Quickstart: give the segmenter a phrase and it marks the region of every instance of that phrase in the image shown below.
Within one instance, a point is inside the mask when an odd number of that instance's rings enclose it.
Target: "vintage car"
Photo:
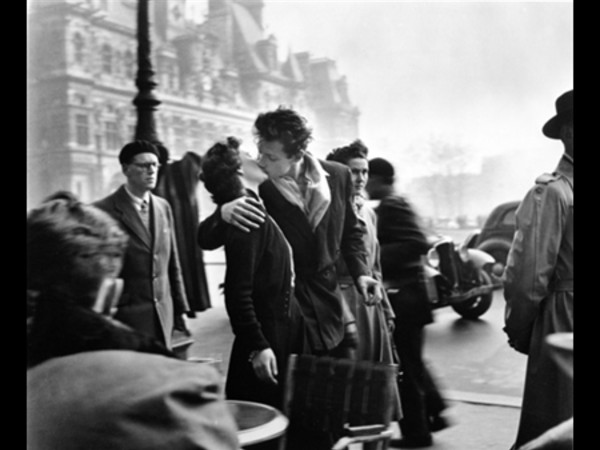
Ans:
[[[512,243],[513,237],[515,230],[515,213],[520,201],[509,201],[496,206],[491,212],[487,218],[481,230],[473,239],[469,246],[471,248],[476,248],[485,251],[495,259],[497,264],[501,264],[502,269],[506,263],[507,256]]]

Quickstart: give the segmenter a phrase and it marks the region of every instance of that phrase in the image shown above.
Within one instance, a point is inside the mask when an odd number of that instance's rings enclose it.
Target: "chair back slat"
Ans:
[[[354,426],[380,424],[388,427],[393,416],[395,397],[395,385],[398,369],[396,365],[308,355],[291,355],[289,363],[285,389],[283,411],[290,421],[290,426],[318,432],[329,432],[341,437],[345,426]]]

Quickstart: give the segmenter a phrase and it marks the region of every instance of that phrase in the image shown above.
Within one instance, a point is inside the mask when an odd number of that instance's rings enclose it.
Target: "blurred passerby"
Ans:
[[[120,151],[119,158],[123,172],[127,179],[126,183],[104,199],[98,201],[93,204],[110,214],[129,235],[129,242],[120,276],[124,281],[123,293],[119,301],[116,318],[136,329],[162,342],[167,348],[172,349],[172,335],[174,328],[189,334],[185,318],[189,308],[182,277],[176,241],[174,221],[171,208],[166,200],[151,193],[157,182],[160,152],[154,144],[143,140],[136,140],[125,145]]]
[[[516,448],[571,417],[573,413],[572,382],[554,363],[544,345],[544,338],[554,332],[573,332],[573,158],[574,154],[573,115],[573,89],[558,97],[555,103],[556,113],[541,129],[546,137],[563,141],[564,152],[555,171],[538,177],[534,185],[525,196],[516,212],[516,230],[508,256],[504,277],[504,294],[506,302],[505,327],[509,344],[518,351],[528,355],[526,375],[520,422],[515,444]]]
[[[27,288],[33,295],[34,304],[27,337],[27,366],[30,368],[53,358],[84,352],[103,350],[129,350],[175,356],[168,349],[150,337],[136,331],[112,318],[122,287],[122,280],[117,278],[121,268],[128,238],[115,221],[102,210],[80,202],[72,194],[68,196],[61,192],[46,200],[38,207],[29,212],[27,219]]]
[[[445,428],[448,424],[441,414],[446,407],[432,376],[423,359],[424,326],[433,321],[432,311],[420,280],[422,257],[430,248],[425,235],[420,227],[418,217],[407,201],[394,190],[395,172],[391,163],[383,158],[374,158],[369,161],[369,179],[366,186],[366,191],[371,199],[380,201],[376,209],[377,217],[377,235],[380,244],[382,273],[389,299],[395,314],[394,340],[401,364],[403,374],[400,392],[404,417],[399,422],[402,438],[392,441],[392,445],[401,448],[413,448],[431,446],[432,442],[431,432]]]
[[[60,449],[65,450],[97,449],[160,450],[187,450],[191,449],[240,450],[235,419],[224,399],[221,375],[213,367],[158,355],[122,350],[104,350],[74,354],[52,359],[27,371],[27,449],[32,450]]]

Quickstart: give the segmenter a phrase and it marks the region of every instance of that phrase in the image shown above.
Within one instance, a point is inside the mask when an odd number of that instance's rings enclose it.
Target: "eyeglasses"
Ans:
[[[130,163],[133,165],[139,168],[147,171],[151,169],[156,169],[160,168],[161,164],[154,162],[150,162],[146,163]]]

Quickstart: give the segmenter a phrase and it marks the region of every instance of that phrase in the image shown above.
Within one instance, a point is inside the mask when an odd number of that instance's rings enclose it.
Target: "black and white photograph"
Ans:
[[[574,245],[573,170],[574,1],[246,0],[27,0],[26,53],[26,438],[28,450],[376,450],[418,448],[437,450],[569,450],[573,448],[573,340]]]

